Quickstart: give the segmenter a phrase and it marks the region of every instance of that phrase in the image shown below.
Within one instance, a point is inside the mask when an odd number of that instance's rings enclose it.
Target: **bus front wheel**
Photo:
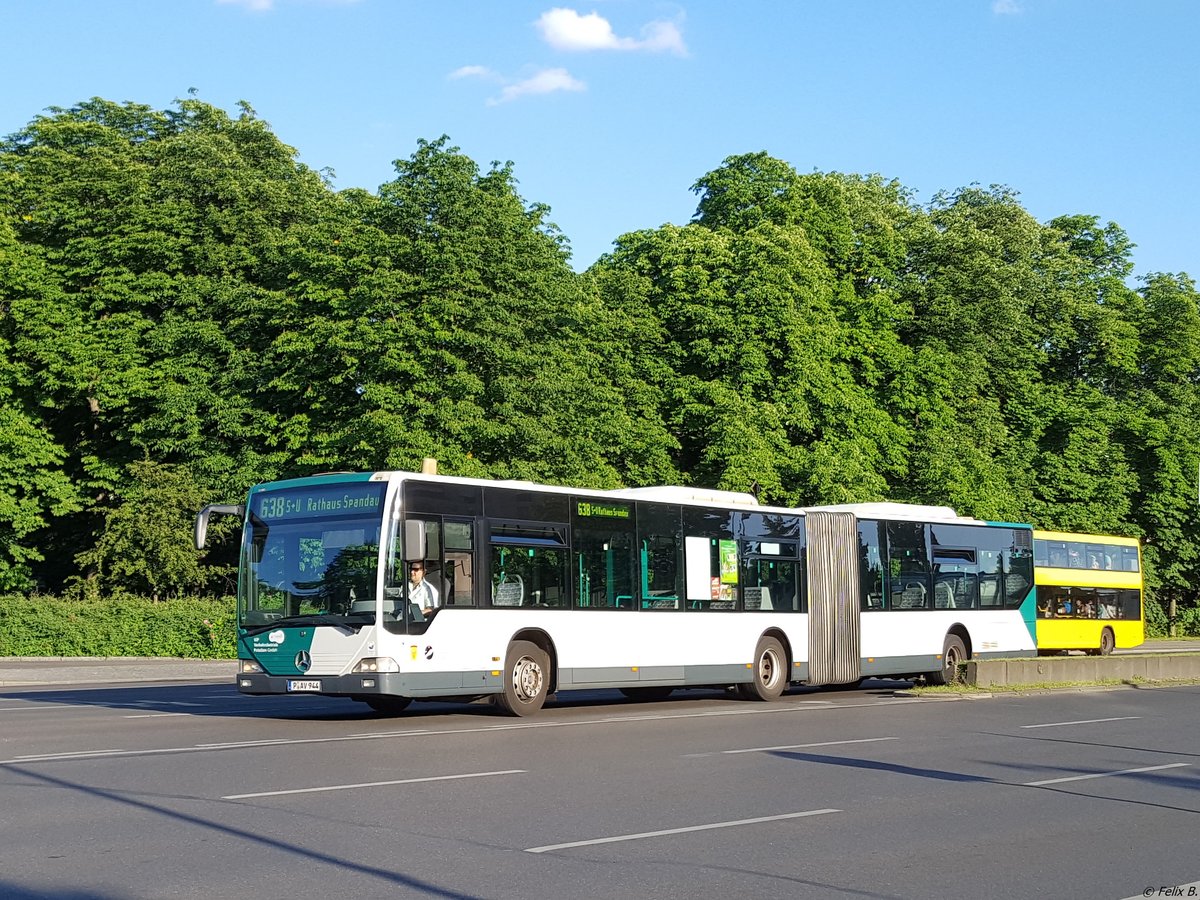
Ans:
[[[510,646],[506,655],[503,692],[494,697],[496,705],[507,714],[520,717],[534,714],[541,709],[547,697],[550,665],[548,654],[537,645],[527,641],[514,641]]]
[[[755,651],[753,670],[753,681],[738,685],[738,693],[744,699],[764,701],[771,701],[780,697],[787,685],[787,657],[782,645],[778,640],[772,637],[763,637],[759,641]]]

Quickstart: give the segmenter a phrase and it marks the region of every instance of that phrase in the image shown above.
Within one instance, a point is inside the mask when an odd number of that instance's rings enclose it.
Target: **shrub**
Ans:
[[[116,595],[101,599],[74,600],[42,595],[27,596],[0,596],[0,656],[126,656],[224,659],[236,657],[234,599],[178,599],[158,602],[132,595]]]
[[[1183,610],[1179,613],[1176,619],[1176,635],[1182,637],[1200,637],[1200,607],[1192,607]]]
[[[1169,623],[1168,618],[1158,601],[1147,594],[1143,598],[1146,633],[1146,637],[1166,637],[1169,632]]]

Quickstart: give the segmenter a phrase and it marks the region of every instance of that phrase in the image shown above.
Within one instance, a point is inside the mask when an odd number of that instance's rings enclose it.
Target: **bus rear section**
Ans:
[[[1143,581],[1139,542],[1136,538],[1035,530],[1034,534],[1035,552],[1035,581],[1037,589],[1037,640],[1039,655],[1052,655],[1072,651],[1081,651],[1094,655],[1107,655],[1115,649],[1136,647],[1144,642]]]

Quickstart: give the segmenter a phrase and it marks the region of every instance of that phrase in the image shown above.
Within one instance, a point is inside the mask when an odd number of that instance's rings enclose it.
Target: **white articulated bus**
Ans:
[[[847,686],[870,676],[924,677],[945,682],[967,658],[1018,654],[1035,650],[1032,533],[1028,526],[960,518],[947,508],[882,503],[794,510],[760,506],[751,495],[675,487],[600,491],[398,472],[328,475],[256,485],[242,506],[207,506],[196,519],[196,545],[203,548],[210,515],[225,512],[243,517],[237,616],[240,691],[250,694],[314,693],[350,697],[383,712],[398,712],[414,700],[492,698],[514,716],[535,713],[552,692],[613,687],[634,698],[661,698],[682,687],[732,686],[746,699],[773,700],[791,683]]]

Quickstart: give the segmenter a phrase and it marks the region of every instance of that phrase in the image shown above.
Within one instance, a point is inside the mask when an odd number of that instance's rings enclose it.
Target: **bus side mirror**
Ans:
[[[245,505],[231,505],[211,504],[204,507],[197,515],[194,528],[194,538],[195,546],[198,551],[205,549],[207,530],[210,516],[214,514],[221,515],[235,515],[245,518]]]
[[[410,520],[405,520],[404,541],[404,555],[407,562],[426,559],[426,523],[422,520]]]

